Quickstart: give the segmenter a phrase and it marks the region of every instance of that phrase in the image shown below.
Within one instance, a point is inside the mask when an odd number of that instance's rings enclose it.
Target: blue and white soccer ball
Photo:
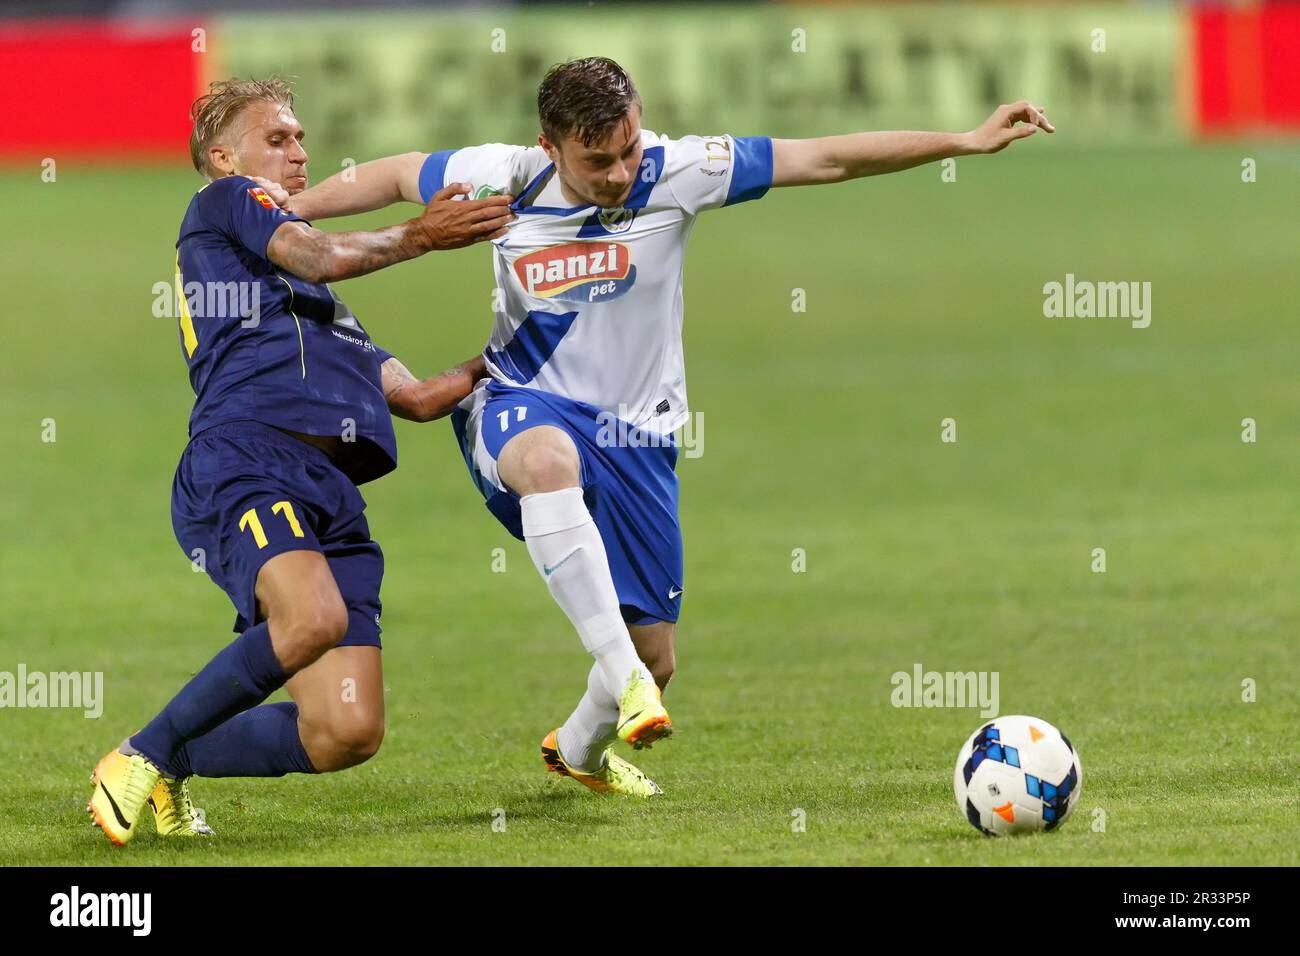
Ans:
[[[986,835],[996,836],[1056,829],[1076,806],[1083,780],[1081,762],[1070,741],[1051,724],[1030,716],[1003,716],[983,725],[966,741],[958,756],[954,774],[954,786],[958,807],[971,824]]]

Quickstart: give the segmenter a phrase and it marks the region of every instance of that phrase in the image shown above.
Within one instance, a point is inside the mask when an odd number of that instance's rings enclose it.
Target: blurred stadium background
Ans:
[[[1300,209],[1300,5],[1283,3],[499,4],[256,2],[16,2],[0,10],[0,278],[7,295],[0,402],[5,467],[0,505],[0,669],[104,671],[104,718],[67,711],[0,709],[0,863],[1300,863],[1297,561],[1300,557],[1297,213]],[[658,808],[603,803],[544,777],[535,744],[570,708],[586,669],[577,644],[517,545],[487,516],[468,481],[446,425],[399,425],[400,471],[364,490],[389,563],[384,595],[389,736],[375,761],[334,778],[199,782],[197,794],[221,840],[182,848],[142,840],[116,856],[83,825],[84,775],[105,747],[137,726],[228,637],[229,603],[177,550],[168,521],[168,493],[191,402],[173,321],[154,316],[155,283],[169,283],[177,224],[199,180],[187,163],[188,106],[212,78],[273,73],[295,78],[314,179],[385,152],[536,140],[535,86],[550,63],[597,52],[621,60],[639,84],[650,130],[792,137],[882,128],[971,128],[999,103],[1024,97],[1045,105],[1058,130],[992,158],[960,159],[954,183],[935,167],[833,188],[776,191],[761,202],[704,217],[687,261],[687,336],[693,406],[705,416],[704,455],[681,461],[688,586],[673,700],[680,736],[645,759],[670,795]],[[892,708],[890,674],[924,669],[1000,672],[1002,713],[1041,713],[1079,745],[1086,781],[1078,817],[1049,839],[989,843],[969,828],[952,803],[951,763],[977,711]],[[486,252],[444,253],[340,286],[375,338],[424,375],[480,350],[488,327],[492,276]],[[1153,323],[1043,317],[1043,285],[1066,277],[1153,283]],[[958,421],[958,444],[939,443],[945,417]],[[1107,573],[1092,573],[1095,547],[1108,549]],[[505,548],[509,572],[493,573],[493,548]],[[807,312],[791,312],[792,289],[806,290]],[[1244,418],[1258,422],[1258,442],[1242,442]],[[791,832],[793,810],[807,811],[807,832]]]
[[[9,21],[0,37],[7,69],[40,80],[40,109],[31,109],[30,89],[10,85],[3,104],[16,118],[0,141],[4,155],[44,156],[52,150],[182,159],[187,106],[209,78],[274,72],[296,76],[317,147],[336,153],[406,149],[414,142],[529,141],[535,136],[534,80],[548,64],[599,46],[630,68],[665,128],[753,127],[798,137],[861,128],[954,128],[1019,90],[1033,89],[1080,144],[1158,142],[1212,134],[1300,130],[1300,80],[1295,65],[1300,34],[1300,4],[1055,3],[755,4],[356,3],[148,0],[16,4],[41,16],[61,10],[80,15],[71,19]],[[67,123],[68,112],[92,95],[96,108]]]

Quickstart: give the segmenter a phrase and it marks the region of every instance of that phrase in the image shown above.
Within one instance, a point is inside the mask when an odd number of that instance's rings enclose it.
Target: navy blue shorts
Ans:
[[[381,547],[371,539],[360,492],[322,450],[271,427],[256,422],[240,421],[211,427],[193,437],[183,453],[172,486],[172,521],[177,540],[190,561],[202,560],[210,577],[231,599],[238,613],[235,629],[238,633],[261,620],[254,592],[260,568],[274,556],[293,550],[310,550],[324,554],[349,612],[349,626],[341,645],[380,646],[380,588],[384,567]]]
[[[640,430],[597,407],[533,388],[512,387],[492,380],[453,414],[453,426],[474,483],[485,497],[488,509],[516,538],[523,539],[519,497],[500,481],[494,462],[507,440],[538,424],[559,427],[571,437],[579,453],[584,497],[603,540],[624,618],[630,625],[678,620],[683,590],[683,547],[678,512],[678,484],[675,468],[679,449],[672,437]]]

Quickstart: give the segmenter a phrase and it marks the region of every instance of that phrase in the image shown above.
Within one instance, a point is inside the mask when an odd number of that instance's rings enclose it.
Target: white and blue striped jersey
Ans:
[[[667,434],[684,424],[688,416],[683,349],[683,262],[687,240],[699,212],[762,197],[772,182],[772,143],[768,137],[688,136],[674,140],[643,129],[644,155],[637,179],[623,207],[568,206],[555,169],[540,146],[484,145],[429,154],[420,172],[420,191],[425,202],[448,182],[470,183],[476,196],[494,191],[513,194],[516,219],[506,236],[493,242],[497,311],[485,355],[490,376],[502,383],[540,389],[607,410],[639,427]]]

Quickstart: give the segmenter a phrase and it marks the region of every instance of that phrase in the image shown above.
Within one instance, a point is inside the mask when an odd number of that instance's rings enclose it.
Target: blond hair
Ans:
[[[195,100],[190,109],[190,115],[193,125],[189,146],[192,163],[198,172],[210,180],[216,178],[208,160],[208,151],[212,144],[242,110],[252,103],[266,101],[292,108],[294,99],[291,83],[276,76],[265,80],[243,80],[236,78],[211,83],[209,92]]]

